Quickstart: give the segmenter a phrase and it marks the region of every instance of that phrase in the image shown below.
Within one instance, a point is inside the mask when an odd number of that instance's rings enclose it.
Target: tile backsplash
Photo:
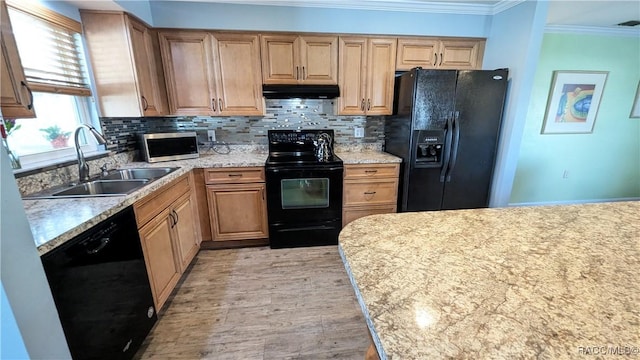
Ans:
[[[137,134],[147,132],[195,131],[201,141],[207,141],[207,130],[215,129],[217,140],[236,145],[267,145],[267,129],[316,129],[329,128],[335,130],[335,145],[346,148],[357,145],[380,148],[384,140],[384,117],[346,116],[333,115],[335,111],[334,100],[299,99],[288,99],[286,100],[266,100],[266,115],[259,117],[207,117],[203,116],[187,117],[139,118],[101,118],[102,128],[109,142],[107,149],[119,152],[137,150]],[[354,127],[363,127],[365,136],[362,138],[354,138]]]

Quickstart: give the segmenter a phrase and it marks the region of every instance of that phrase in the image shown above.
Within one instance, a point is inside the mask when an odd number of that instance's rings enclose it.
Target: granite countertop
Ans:
[[[640,346],[640,202],[617,202],[613,203],[405,213],[374,215],[356,220],[347,225],[340,234],[339,249],[381,359],[509,359],[520,358],[553,359],[574,359],[588,355],[625,354],[638,357]]]
[[[119,168],[156,167],[180,167],[180,169],[125,196],[82,198],[23,200],[24,207],[39,254],[43,255],[94,225],[132,204],[163,186],[195,168],[230,167],[243,167],[264,166],[268,154],[264,152],[251,152],[239,151],[235,150],[228,154],[219,154],[208,151],[203,153],[199,158],[150,164],[145,162],[131,162]],[[397,157],[377,151],[363,151],[359,152],[341,152],[337,154],[343,158],[345,164],[357,163],[388,162],[401,161]]]

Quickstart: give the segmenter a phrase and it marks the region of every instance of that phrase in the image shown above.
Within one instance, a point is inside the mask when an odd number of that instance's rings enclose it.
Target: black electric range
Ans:
[[[343,161],[332,152],[334,134],[333,130],[327,129],[317,130],[268,130],[269,154],[265,164],[270,247],[277,248],[327,245],[336,245],[342,222]],[[320,160],[317,154],[318,140],[321,135],[330,140],[329,145],[330,155]]]

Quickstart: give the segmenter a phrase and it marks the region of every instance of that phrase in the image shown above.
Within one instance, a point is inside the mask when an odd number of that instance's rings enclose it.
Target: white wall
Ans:
[[[9,309],[3,308],[2,327],[13,328],[11,322],[15,321],[20,332],[22,340],[31,359],[67,359],[71,358],[46,277],[31,232],[6,152],[0,149],[0,262],[0,281],[9,303]],[[12,312],[15,320],[11,319],[4,311]],[[13,330],[12,335],[19,340],[19,336]],[[14,349],[19,354],[20,349]]]
[[[487,40],[483,64],[483,69],[492,69],[504,67],[509,68],[509,85],[500,141],[497,154],[494,178],[491,191],[490,206],[497,207],[508,206],[518,159],[519,151],[537,64],[539,58],[548,7],[548,1],[535,1],[529,0],[492,17],[489,36]]]

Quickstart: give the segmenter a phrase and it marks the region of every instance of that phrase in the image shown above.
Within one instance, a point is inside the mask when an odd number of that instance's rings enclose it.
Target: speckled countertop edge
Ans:
[[[163,162],[158,163],[134,162],[128,163],[120,168],[159,167],[179,167],[181,168],[125,196],[63,199],[47,199],[23,200],[24,207],[39,254],[43,255],[66,242],[70,239],[127,207],[195,168],[242,167],[264,166],[268,154],[263,152],[242,152],[227,154],[207,154],[195,159]],[[337,152],[336,154],[343,159],[344,164],[389,163],[402,161],[397,157],[386,153],[375,151],[356,151],[352,152]]]

